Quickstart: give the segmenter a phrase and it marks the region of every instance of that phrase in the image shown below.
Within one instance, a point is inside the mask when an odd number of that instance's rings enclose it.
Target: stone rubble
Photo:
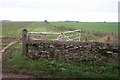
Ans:
[[[52,59],[59,60],[72,61],[76,61],[80,62],[84,61],[88,61],[92,60],[93,62],[102,61],[104,59],[108,60],[107,59],[107,57],[109,57],[118,58],[116,57],[118,54],[118,47],[116,46],[112,46],[111,44],[107,45],[109,44],[96,43],[86,44],[87,43],[83,44],[85,43],[79,44],[67,44],[51,43],[53,44],[46,43],[46,44],[41,42],[38,46],[34,45],[32,46],[35,46],[37,48],[37,52],[38,52],[36,56],[40,55],[38,56],[42,58]]]

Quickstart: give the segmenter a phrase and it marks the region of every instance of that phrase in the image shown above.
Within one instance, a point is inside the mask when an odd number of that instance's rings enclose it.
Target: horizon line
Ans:
[[[55,20],[53,21],[49,20],[51,21],[47,20],[49,22],[119,22],[117,21],[85,21],[73,20]],[[44,22],[46,20],[0,20],[0,22]]]

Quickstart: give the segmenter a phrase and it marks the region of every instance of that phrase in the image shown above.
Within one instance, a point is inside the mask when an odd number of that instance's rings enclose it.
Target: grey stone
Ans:
[[[112,54],[114,52],[111,51],[107,51],[108,54]]]
[[[54,46],[53,45],[49,45],[49,48],[54,48]]]

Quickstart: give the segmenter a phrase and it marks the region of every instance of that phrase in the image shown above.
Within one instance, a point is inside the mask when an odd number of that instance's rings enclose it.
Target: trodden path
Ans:
[[[2,64],[2,69],[0,69],[0,70],[2,73],[2,79],[5,80],[3,79],[16,78],[35,78],[33,75],[25,74],[18,72],[13,69],[8,68],[4,67],[5,64],[4,63],[5,57],[7,54],[6,50],[11,46],[17,43],[19,43],[19,40],[15,41],[10,43],[5,47],[1,50],[0,51],[0,59],[1,57],[0,61]],[[2,63],[2,61],[3,61],[3,62]]]
[[[26,74],[22,74],[18,72],[13,69],[9,69],[3,68],[2,71],[2,78],[36,78],[34,76]]]

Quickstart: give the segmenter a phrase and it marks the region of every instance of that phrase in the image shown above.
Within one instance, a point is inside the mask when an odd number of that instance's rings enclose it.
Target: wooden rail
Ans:
[[[78,39],[79,42],[80,40],[81,34],[81,30],[79,29],[80,30],[68,31],[60,33],[50,32],[28,32],[28,36],[31,34],[35,34],[40,35],[38,34],[43,35],[59,35],[56,39],[52,39],[55,40],[64,41],[68,41],[76,39]],[[79,32],[78,37],[72,39],[68,38],[73,35],[67,36],[65,34],[73,33],[74,32],[78,32],[78,34]],[[31,39],[38,40],[37,38],[33,38]],[[67,40],[65,40],[66,37]]]

